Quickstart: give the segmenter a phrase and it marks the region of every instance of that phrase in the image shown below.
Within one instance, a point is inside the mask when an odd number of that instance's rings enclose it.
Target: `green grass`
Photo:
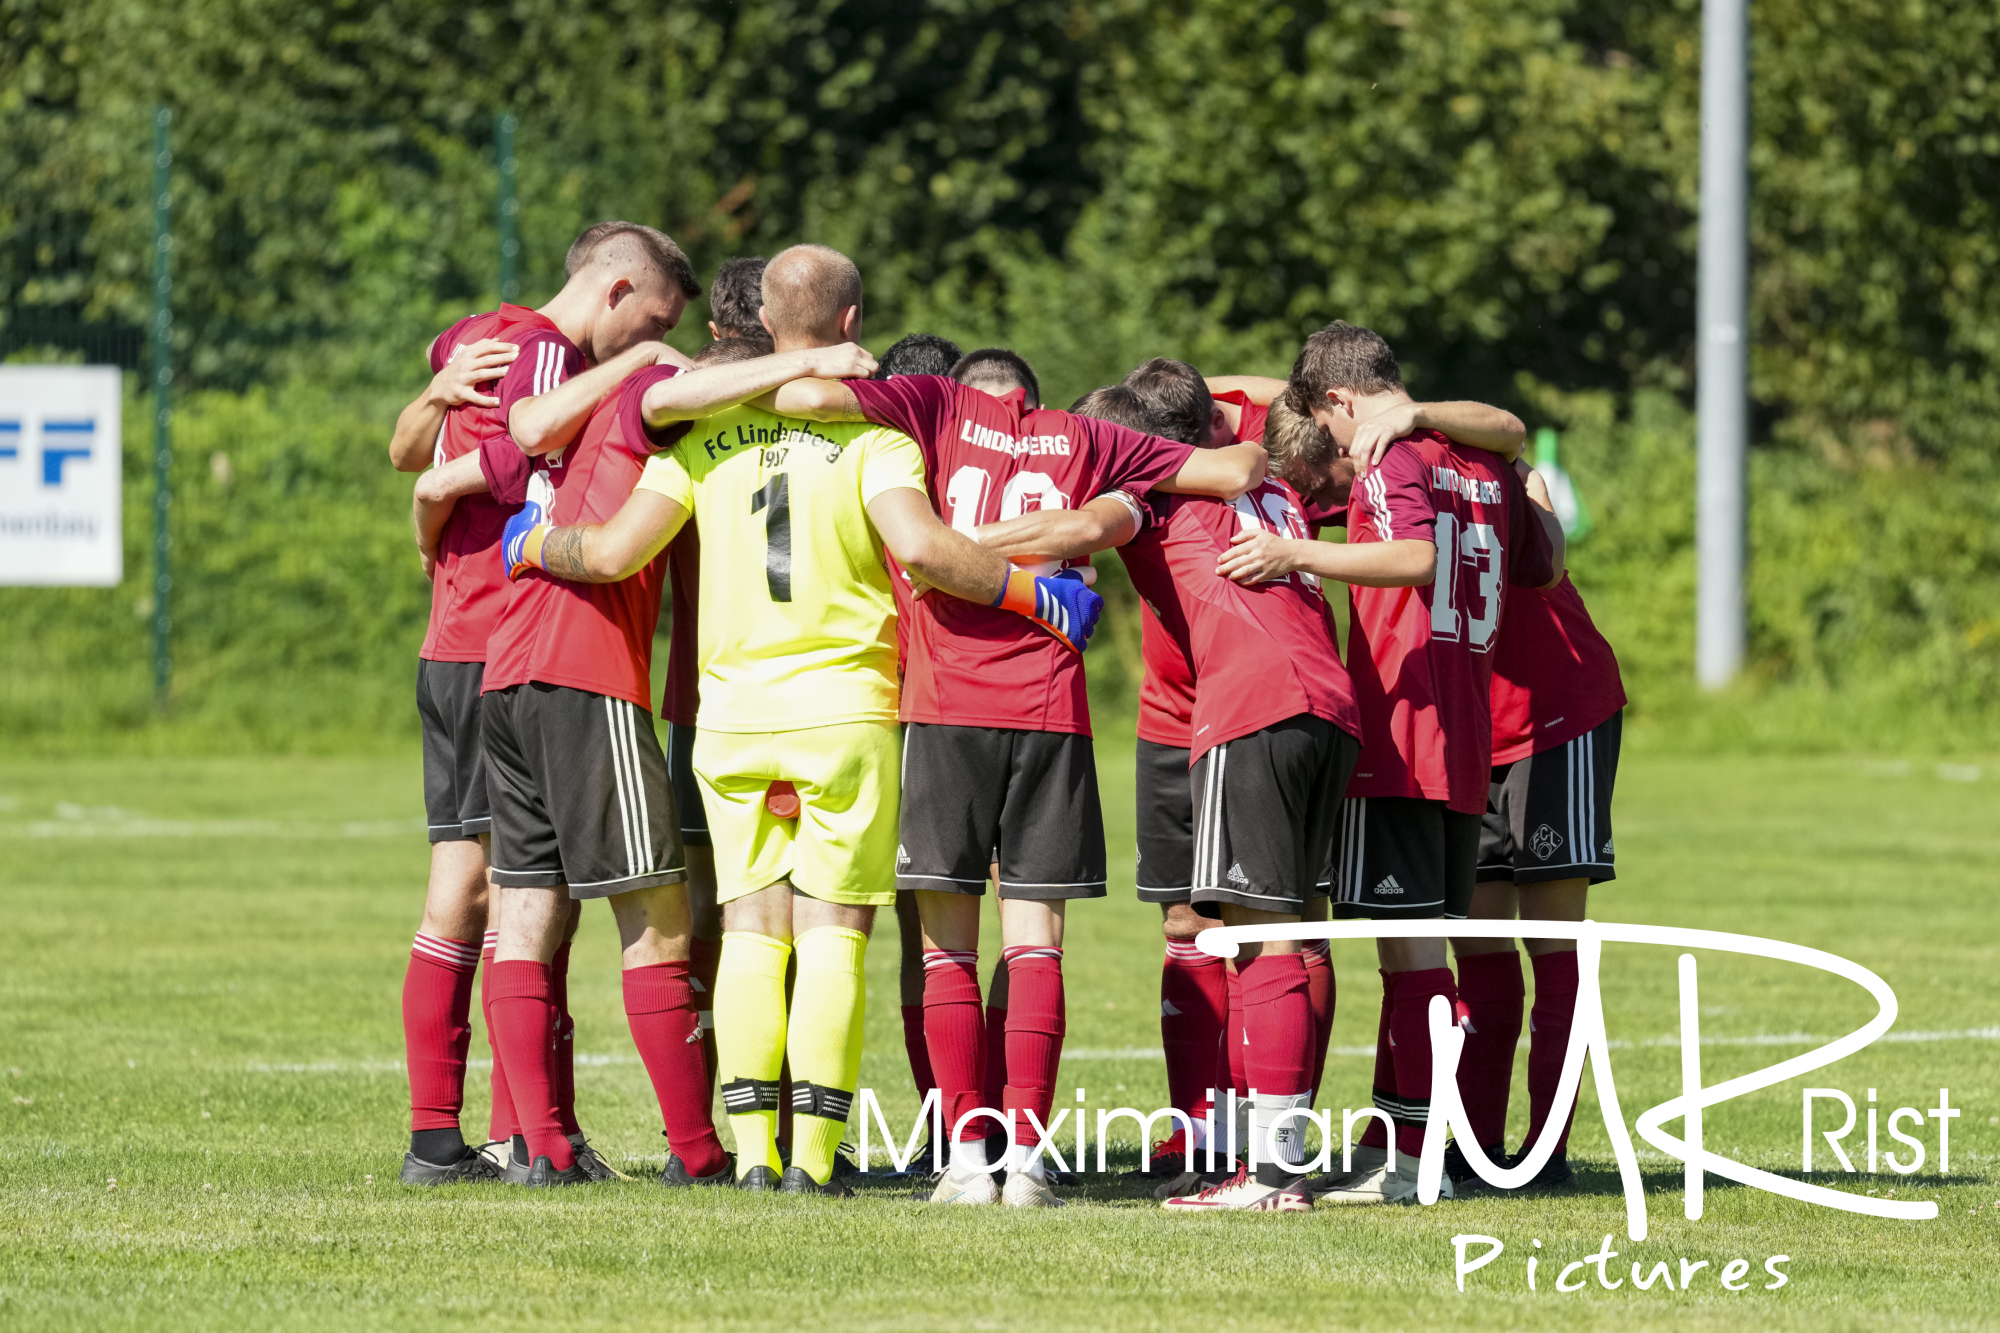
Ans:
[[[1588,1080],[1575,1141],[1583,1188],[1565,1197],[1290,1217],[1166,1218],[1141,1195],[1098,1184],[1061,1214],[931,1210],[883,1190],[849,1203],[665,1194],[643,1176],[664,1155],[650,1093],[624,1030],[608,916],[588,911],[573,970],[584,1124],[639,1181],[539,1198],[495,1187],[419,1193],[396,1187],[404,1104],[397,995],[424,870],[415,758],[0,761],[0,1328],[727,1327],[1479,1327],[1990,1327],[2000,1323],[1999,1040],[1971,1037],[1881,1043],[1809,1080],[1891,1107],[1935,1105],[1940,1086],[1966,1111],[1953,1132],[1951,1177],[1845,1177],[1831,1183],[1940,1201],[1937,1221],[1886,1223],[1712,1184],[1703,1221],[1681,1218],[1678,1165],[1645,1151],[1652,1238],[1624,1245],[1622,1201]],[[1898,1032],[1951,1032],[1997,1025],[1994,773],[1838,759],[1699,759],[1633,753],[1618,789],[1622,879],[1597,895],[1597,916],[1764,934],[1825,948],[1876,969],[1901,998]],[[1087,1088],[1091,1107],[1163,1103],[1157,1048],[1157,918],[1129,899],[1129,857],[1110,899],[1071,914],[1069,1048],[1062,1086]],[[1703,955],[1705,1030],[1718,1038],[1847,1031],[1871,1013],[1865,996],[1841,980],[1780,964]],[[1610,946],[1604,988],[1627,1119],[1678,1091],[1678,1051],[1645,1042],[1677,1030],[1674,951]],[[1341,997],[1324,1105],[1365,1105],[1377,991],[1367,945],[1336,947]],[[1798,1170],[1800,1081],[1709,1111],[1708,1144],[1775,1171]],[[872,950],[865,1083],[900,1120],[915,1109],[896,1020],[893,931]],[[1617,1291],[1554,1292],[1559,1266],[1592,1253],[1609,1233],[1628,1281]],[[1689,1292],[1633,1291],[1628,1262],[1712,1260]],[[1801,1046],[1719,1045],[1703,1052],[1711,1083],[1794,1054]],[[1114,850],[1129,848],[1129,766],[1111,745],[1103,752]],[[1451,1236],[1499,1236],[1507,1254],[1455,1291]],[[1737,1256],[1751,1261],[1750,1290],[1724,1292],[1712,1275]],[[1788,1254],[1789,1286],[1765,1291],[1764,1259]],[[474,1072],[467,1126],[484,1126],[485,1077]],[[1539,1238],[1540,1291],[1528,1293],[1522,1272]]]

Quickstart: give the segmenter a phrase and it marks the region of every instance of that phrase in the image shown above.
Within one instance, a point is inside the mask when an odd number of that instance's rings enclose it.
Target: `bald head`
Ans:
[[[767,263],[762,278],[763,314],[779,346],[828,346],[858,338],[862,297],[861,275],[853,261],[830,247],[808,244],[789,247]]]

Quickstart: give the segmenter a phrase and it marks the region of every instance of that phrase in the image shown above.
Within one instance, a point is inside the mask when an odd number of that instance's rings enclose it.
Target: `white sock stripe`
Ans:
[[[1003,950],[1003,958],[1010,963],[1029,958],[1052,958],[1060,960],[1064,950],[1055,946],[1015,946]]]
[[[459,968],[474,968],[480,960],[481,951],[480,946],[471,942],[454,940],[418,932],[413,937],[412,952],[432,961]]]
[[[499,933],[497,930],[489,930],[484,933],[483,944],[483,948],[497,948]]]

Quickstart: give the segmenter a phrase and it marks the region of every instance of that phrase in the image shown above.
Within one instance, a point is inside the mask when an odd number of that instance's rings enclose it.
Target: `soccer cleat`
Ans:
[[[1171,1136],[1153,1144],[1145,1165],[1123,1173],[1121,1180],[1128,1184],[1137,1185],[1173,1179],[1189,1173],[1193,1167],[1186,1132],[1177,1126]]]
[[[735,1181],[737,1189],[751,1192],[777,1192],[780,1185],[779,1175],[769,1167],[761,1164],[752,1167]]]
[[[928,1196],[928,1202],[947,1204],[984,1205],[999,1203],[1001,1194],[991,1175],[985,1172],[978,1172],[968,1177],[958,1177],[948,1172],[940,1177],[935,1188]],[[926,1198],[920,1190],[916,1196],[919,1200]]]
[[[1362,1145],[1353,1149],[1349,1160],[1351,1169],[1334,1169],[1314,1178],[1307,1183],[1307,1188],[1316,1198],[1384,1168],[1389,1160],[1387,1148]]]
[[[565,1170],[555,1169],[550,1158],[545,1155],[536,1157],[522,1183],[526,1188],[539,1188],[578,1185],[593,1183],[593,1179],[583,1168],[580,1162]]]
[[[734,1157],[725,1153],[725,1163],[718,1171],[706,1176],[695,1176],[688,1172],[684,1164],[677,1154],[671,1153],[659,1178],[660,1185],[674,1188],[723,1186],[734,1180]]]
[[[885,1173],[887,1179],[900,1181],[917,1178],[933,1178],[938,1174],[937,1157],[928,1138],[908,1160],[909,1166],[899,1170],[893,1167]]]
[[[1008,1207],[1059,1208],[1067,1206],[1066,1201],[1055,1195],[1048,1181],[1025,1171],[1011,1173],[1001,1194],[1001,1202]]]
[[[1469,1183],[1482,1183],[1466,1157],[1458,1141],[1454,1139],[1447,1144],[1444,1159],[1444,1173],[1457,1185],[1463,1186]],[[1483,1146],[1487,1159],[1503,1166],[1509,1165],[1503,1142]]]
[[[786,1168],[778,1187],[778,1192],[786,1194],[806,1194],[842,1198],[853,1197],[853,1190],[835,1175],[823,1184],[816,1182],[804,1168],[794,1165]]]
[[[1522,1195],[1559,1190],[1572,1186],[1574,1182],[1574,1172],[1567,1161],[1565,1152],[1551,1157],[1534,1177],[1523,1184],[1512,1189],[1503,1189],[1476,1178],[1462,1182],[1460,1188],[1466,1191],[1488,1194]],[[1505,1157],[1502,1164],[1510,1169],[1526,1160],[1527,1152],[1523,1151]]]
[[[442,1165],[422,1160],[413,1153],[406,1153],[398,1181],[403,1185],[430,1186],[501,1181],[502,1170],[476,1149],[469,1149],[456,1162]]]
[[[581,1133],[567,1136],[573,1148],[577,1166],[583,1170],[591,1181],[598,1182],[615,1179],[628,1181],[632,1178],[614,1169],[590,1144]]]
[[[504,1171],[511,1158],[511,1148],[509,1140],[492,1140],[477,1146],[473,1151],[484,1157],[499,1170]]]
[[[1240,1168],[1236,1174],[1195,1194],[1166,1199],[1161,1206],[1172,1213],[1193,1213],[1215,1211],[1309,1212],[1313,1205],[1311,1197],[1299,1181],[1281,1187],[1263,1184],[1250,1175],[1247,1168]]]
[[[1396,1151],[1393,1157],[1375,1170],[1355,1174],[1326,1190],[1314,1192],[1317,1203],[1333,1205],[1364,1204],[1407,1204],[1417,1202],[1419,1159]],[[1448,1175],[1440,1180],[1440,1199],[1455,1198],[1455,1186]]]

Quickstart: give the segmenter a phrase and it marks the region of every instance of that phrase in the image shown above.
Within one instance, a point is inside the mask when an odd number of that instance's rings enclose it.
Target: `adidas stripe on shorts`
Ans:
[[[631,702],[576,689],[531,682],[484,694],[481,712],[492,823],[492,879],[503,887],[566,887],[572,899],[598,898],[686,880],[686,864],[675,802],[651,713]]]
[[[1359,743],[1326,719],[1301,714],[1248,735],[1214,745],[1198,759],[1188,775],[1194,812],[1194,845],[1191,901],[1201,915],[1219,919],[1223,903],[1282,914],[1299,914],[1318,884],[1341,801],[1359,755]]]
[[[1469,909],[1475,881],[1482,817],[1449,809],[1444,802],[1411,797],[1359,797],[1342,800],[1332,862],[1331,907],[1337,919],[1465,918]]]
[[[1622,711],[1581,737],[1493,770],[1487,811],[1483,819],[1477,874],[1480,881],[1511,880],[1517,884],[1584,878],[1596,884],[1616,878],[1611,806],[1622,731]]]

